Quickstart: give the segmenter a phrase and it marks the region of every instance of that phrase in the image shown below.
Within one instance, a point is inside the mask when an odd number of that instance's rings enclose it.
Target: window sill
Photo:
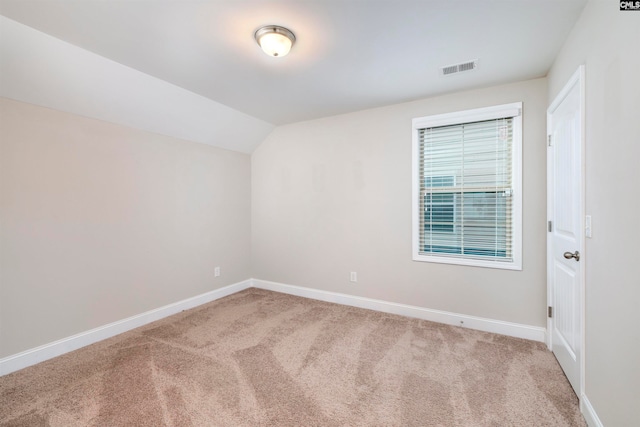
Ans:
[[[413,261],[446,264],[487,268],[522,271],[522,267],[521,263],[516,261],[498,261],[475,259],[456,257],[425,255],[413,255]]]

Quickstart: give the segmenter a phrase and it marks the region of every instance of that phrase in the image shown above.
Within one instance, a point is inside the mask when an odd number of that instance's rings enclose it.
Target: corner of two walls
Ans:
[[[545,132],[546,78],[522,82],[277,127],[251,156],[108,123],[3,98],[0,102],[3,123],[0,165],[2,217],[1,352],[1,358],[253,277],[258,279],[532,326],[544,326],[545,284],[545,212]],[[524,101],[524,266],[522,272],[418,263],[411,261],[411,121],[414,117],[518,101]],[[358,272],[358,283],[349,282],[350,271]],[[222,277],[214,277],[214,266],[221,266]]]
[[[620,10],[618,2],[591,0],[587,4],[557,57],[548,75],[549,88],[548,97],[550,103],[580,65],[585,64],[585,95],[586,113],[585,146],[586,214],[592,216],[593,237],[585,241],[586,278],[585,395],[581,397],[598,419],[592,425],[623,426],[637,425],[640,415],[640,368],[640,340],[636,321],[640,298],[640,265],[637,260],[638,248],[637,214],[640,209],[638,185],[640,181],[639,159],[640,111],[640,56],[637,42],[640,38],[640,12]]]

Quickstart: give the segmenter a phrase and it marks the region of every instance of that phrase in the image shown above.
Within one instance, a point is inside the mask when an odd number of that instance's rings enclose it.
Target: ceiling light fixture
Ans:
[[[268,25],[260,28],[255,32],[254,36],[258,44],[266,54],[275,57],[281,57],[288,54],[296,39],[294,34],[286,28],[273,25]]]

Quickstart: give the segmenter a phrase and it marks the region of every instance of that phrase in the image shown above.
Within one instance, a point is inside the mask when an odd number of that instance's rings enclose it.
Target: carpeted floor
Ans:
[[[577,399],[552,354],[540,343],[254,289],[247,290],[0,378],[0,426],[398,426],[584,426]]]

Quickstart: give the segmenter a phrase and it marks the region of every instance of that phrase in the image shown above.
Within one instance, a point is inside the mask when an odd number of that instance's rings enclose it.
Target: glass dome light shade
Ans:
[[[262,49],[266,54],[275,57],[281,57],[288,54],[295,41],[295,37],[292,32],[285,28],[276,26],[266,26],[257,30],[255,34],[255,39]]]

